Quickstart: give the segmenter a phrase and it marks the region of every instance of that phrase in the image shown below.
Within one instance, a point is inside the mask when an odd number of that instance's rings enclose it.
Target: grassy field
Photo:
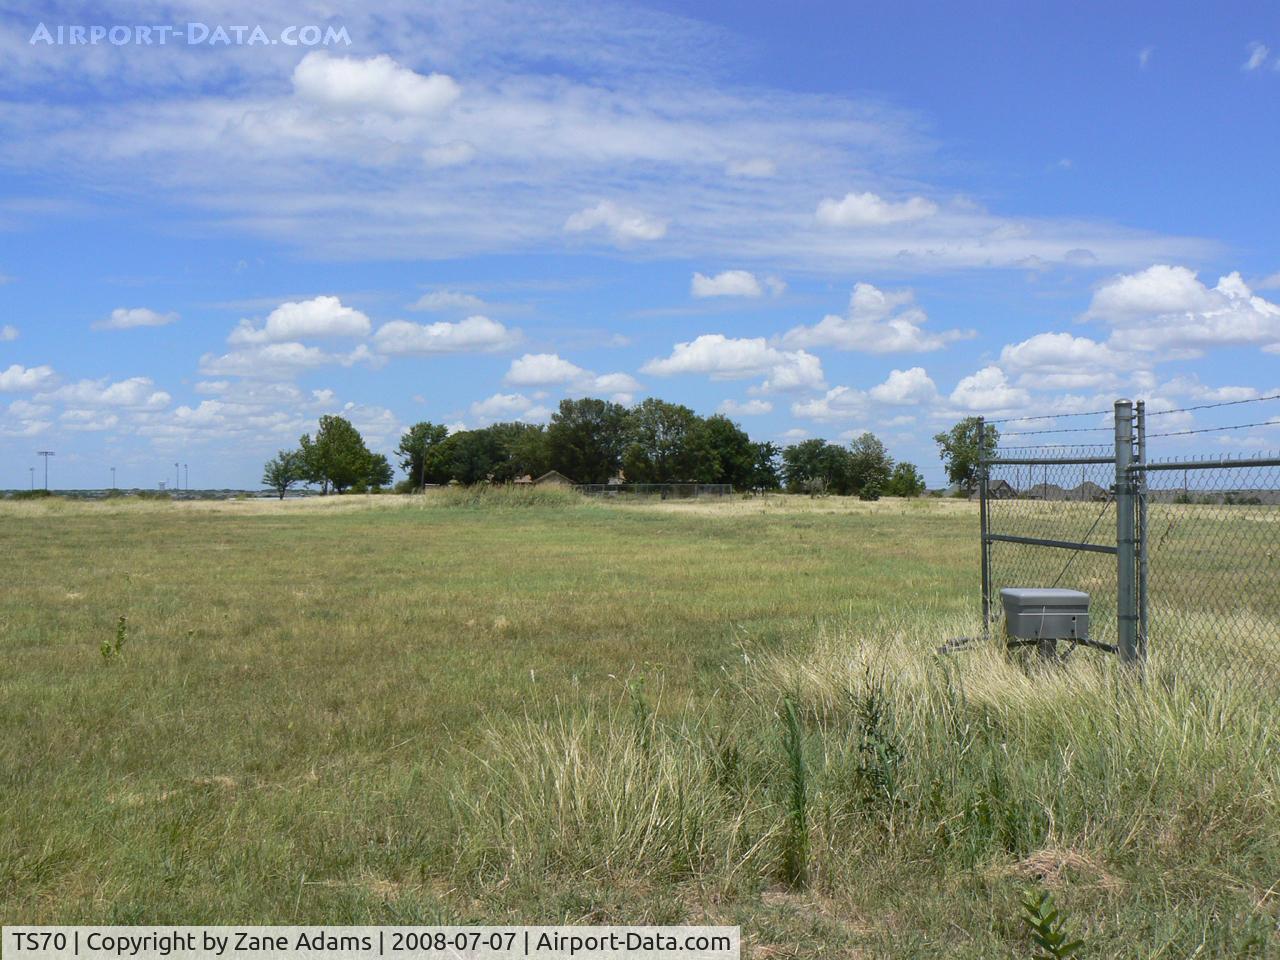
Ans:
[[[1280,889],[1280,722],[1273,698],[1207,674],[1138,687],[1084,656],[1064,670],[1026,671],[983,648],[940,659],[936,645],[976,629],[976,512],[969,503],[795,499],[632,505],[582,503],[571,497],[450,494],[424,498],[346,497],[292,503],[0,503],[0,545],[8,557],[0,620],[0,922],[132,923],[741,922],[751,957],[1031,957],[1018,903],[1026,889],[1052,889],[1090,957],[1277,956]],[[122,656],[103,658],[122,626]]]

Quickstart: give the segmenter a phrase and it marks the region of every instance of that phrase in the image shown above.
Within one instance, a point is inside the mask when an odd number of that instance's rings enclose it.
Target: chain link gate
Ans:
[[[1149,460],[1146,404],[1121,400],[1114,405],[1112,444],[1050,444],[992,449],[984,419],[978,422],[983,635],[988,638],[1004,612],[993,601],[1002,587],[1065,587],[1089,593],[1092,604],[1090,646],[1116,653],[1122,663],[1179,671],[1192,664],[1271,689],[1280,688],[1280,457]],[[1177,431],[1153,437],[1179,436],[1200,431]],[[1155,630],[1154,660],[1149,656],[1153,626]]]

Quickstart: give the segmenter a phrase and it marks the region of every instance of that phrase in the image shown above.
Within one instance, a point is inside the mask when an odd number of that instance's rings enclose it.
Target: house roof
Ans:
[[[559,479],[571,485],[575,482],[558,471],[554,470],[550,470],[534,480],[534,484],[539,484],[545,481]]]

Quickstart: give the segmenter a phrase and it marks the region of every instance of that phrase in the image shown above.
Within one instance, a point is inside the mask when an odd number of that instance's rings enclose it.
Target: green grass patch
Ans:
[[[867,503],[786,498],[715,503],[599,504],[559,491],[441,491],[421,497],[347,497],[295,503],[16,503],[0,505],[12,574],[0,605],[0,921],[114,923],[741,922],[753,956],[1030,957],[1035,949],[1023,900],[1048,890],[1082,956],[1274,956],[1280,875],[1280,738],[1274,700],[1208,671],[1135,686],[1099,656],[1079,655],[1064,669],[1026,669],[982,648],[939,659],[936,645],[975,629],[976,519],[972,505],[947,500]]]

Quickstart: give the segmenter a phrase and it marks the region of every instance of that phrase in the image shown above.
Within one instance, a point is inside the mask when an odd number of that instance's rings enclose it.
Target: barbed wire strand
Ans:
[[[1101,426],[1103,427],[1079,428],[1066,428],[1007,432],[1000,435],[1003,437],[1028,436],[1049,434],[1112,431],[1115,427],[1111,426]]]
[[[1213,432],[1218,432],[1251,428],[1255,427],[1280,426],[1280,421],[1272,420],[1225,426],[1200,428],[1151,434],[1145,435],[1148,440],[1156,438],[1183,436]]]
[[[1036,415],[1020,417],[1010,417],[994,419],[984,419],[985,424],[989,425],[1013,422],[1025,422],[1045,420],[1053,420],[1070,417],[1096,416],[1110,414],[1113,410],[1102,410],[1074,413],[1063,413],[1047,415]]]
[[[1175,409],[1154,411],[1148,410],[1146,414],[1147,418],[1178,413],[1195,411],[1222,407],[1261,402],[1280,399],[1280,394],[1239,400],[1225,401],[1204,404]]]
[[[1166,410],[1149,410],[1145,413],[1148,418],[1188,412],[1276,400],[1280,400],[1280,393],[1258,397],[1202,404]],[[1114,410],[1099,410],[1094,411],[984,419],[985,424],[1018,423],[1079,417],[1110,415]],[[1097,428],[1064,428],[1059,430],[1028,431],[1002,434],[1006,436],[1028,435],[1038,433],[1077,432],[1112,429],[1110,426]]]

